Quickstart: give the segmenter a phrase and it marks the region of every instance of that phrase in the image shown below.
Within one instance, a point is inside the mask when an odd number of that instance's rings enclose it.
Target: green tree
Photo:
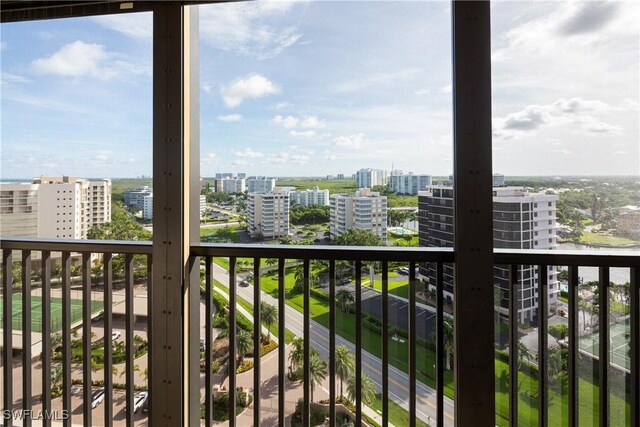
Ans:
[[[361,393],[361,398],[363,403],[367,404],[371,404],[375,398],[376,391],[374,383],[366,373],[362,373],[361,378],[361,382],[359,386]],[[348,383],[347,392],[349,399],[353,402],[355,402],[356,395],[356,391],[358,388],[358,384],[356,384],[356,380],[355,376],[350,378]]]
[[[565,339],[569,332],[569,329],[567,325],[561,324],[555,324],[557,325],[552,325],[548,327],[549,334],[555,338],[559,346],[559,341]]]
[[[315,388],[322,383],[326,377],[327,373],[327,363],[321,359],[316,351],[312,351],[310,355],[309,366],[309,377],[311,388],[311,401],[313,401],[313,396]]]
[[[270,329],[278,320],[278,309],[274,306],[270,304],[264,303],[266,302],[261,302],[260,308],[260,312],[261,318],[264,323],[267,327],[268,331],[268,340],[270,340]]]
[[[376,234],[368,230],[350,229],[336,238],[334,242],[338,245],[347,246],[385,246],[385,242]]]
[[[350,307],[352,303],[353,305],[354,300],[354,296],[349,290],[345,289],[340,289],[336,294],[336,300],[340,306],[342,311],[345,313],[349,313]]]
[[[300,264],[295,267],[294,274],[294,281],[295,279],[294,285],[291,290],[292,293],[300,293],[304,288],[304,264]],[[319,285],[319,277],[316,275],[314,275],[310,267],[309,281],[309,285],[312,289]]]
[[[354,356],[347,347],[343,345],[336,346],[335,357],[335,362],[336,374],[340,382],[340,396],[343,397],[343,382],[347,381],[351,378],[355,371],[355,363]]]
[[[444,346],[445,355],[446,359],[446,369],[451,371],[451,361],[454,351],[454,329],[453,320],[445,318],[443,322]]]
[[[237,353],[240,364],[244,361],[244,355],[252,351],[253,349],[253,341],[252,337],[250,333],[244,330],[240,329],[237,334],[236,339],[236,345]]]
[[[291,343],[292,347],[290,353],[289,352],[290,370],[292,371],[296,370],[302,365],[304,357],[304,343],[303,338],[298,338],[294,339]]]

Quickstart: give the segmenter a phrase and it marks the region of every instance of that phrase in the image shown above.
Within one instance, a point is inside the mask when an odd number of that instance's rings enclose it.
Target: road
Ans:
[[[409,375],[390,364],[389,369],[389,398],[408,411]],[[436,395],[435,390],[421,382],[417,382],[417,417],[425,422],[436,419]],[[329,330],[311,319],[311,342],[322,358],[329,359]],[[363,349],[362,354],[362,363],[363,369],[369,376],[375,384],[379,393],[382,389],[381,380],[381,360]],[[303,337],[303,314],[286,304],[285,313],[285,323],[287,328],[297,336]],[[445,396],[444,401],[445,426],[454,426],[454,402]],[[214,263],[213,268],[213,275],[215,279],[228,286],[229,280],[228,271]],[[253,286],[247,287],[237,287],[237,294],[248,301],[253,301]],[[355,355],[355,345],[341,336],[336,335],[336,345],[344,345]],[[277,307],[278,301],[267,293],[261,291],[261,300]]]

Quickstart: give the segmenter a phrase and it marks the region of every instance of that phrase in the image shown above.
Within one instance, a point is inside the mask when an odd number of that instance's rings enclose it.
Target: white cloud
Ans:
[[[237,122],[242,120],[242,115],[238,114],[232,114],[230,115],[222,115],[217,117],[218,120],[225,122]]]
[[[254,74],[246,78],[236,80],[228,86],[222,88],[221,92],[224,102],[227,107],[232,108],[239,106],[245,99],[253,99],[279,93],[280,92],[280,88],[262,75]]]
[[[214,152],[209,152],[203,157],[202,162],[209,165],[215,164],[219,159],[218,155]]]
[[[254,151],[254,150],[250,148],[246,148],[246,149],[234,152],[234,156],[244,158],[257,158],[264,157],[264,154],[260,152]]]
[[[151,39],[153,34],[153,21],[151,13],[132,13],[130,14],[124,14],[106,15],[94,17],[92,19],[104,27],[121,33],[133,38],[140,39]]]
[[[312,130],[302,131],[290,130],[289,134],[294,137],[307,138],[312,138],[316,136],[316,132]]]
[[[44,74],[53,74],[68,77],[92,77],[107,80],[121,74],[139,74],[149,72],[148,67],[140,67],[128,63],[120,59],[121,55],[107,51],[103,45],[83,42],[78,40],[64,46],[50,56],[34,60],[31,65],[34,71]]]
[[[622,129],[620,126],[608,124],[593,116],[593,114],[606,114],[617,109],[599,100],[585,100],[577,97],[569,99],[560,99],[550,104],[544,105],[529,105],[522,110],[508,114],[504,117],[493,119],[494,136],[507,139],[526,133],[530,133],[548,125],[570,125],[574,131],[577,124],[580,129],[588,133],[594,133],[607,134],[620,133]]]
[[[332,153],[327,151],[326,153],[325,151],[325,159],[330,160],[337,160],[337,155],[336,155]]]
[[[293,105],[287,102],[282,102],[274,105],[272,108],[276,110],[280,110],[291,107]]]
[[[333,145],[338,146],[352,148],[360,148],[365,140],[363,133],[354,134],[349,136],[342,136],[336,137],[333,141]]]
[[[272,119],[272,123],[283,126],[285,128],[289,129],[297,126],[299,121],[298,119],[292,116],[287,116],[285,117],[280,115],[277,115]]]
[[[325,123],[321,120],[319,119],[315,116],[307,116],[301,121],[300,126],[303,128],[308,128],[312,129],[325,127]]]
[[[440,91],[442,93],[449,94],[447,93],[452,93],[452,84],[448,84],[441,88]]]
[[[309,161],[309,156],[307,155],[294,153],[284,152],[274,153],[267,156],[266,161],[273,164],[293,164],[298,165],[307,164]]]
[[[201,38],[204,43],[218,49],[260,59],[265,59],[275,57],[284,50],[299,41],[302,36],[296,26],[279,26],[272,23],[278,17],[289,11],[293,6],[302,2],[280,1],[259,1],[209,5],[200,7],[200,28]]]

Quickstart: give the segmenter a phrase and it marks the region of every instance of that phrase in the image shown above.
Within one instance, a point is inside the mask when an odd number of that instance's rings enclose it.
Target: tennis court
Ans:
[[[42,332],[42,315],[43,309],[42,298],[39,296],[32,296],[31,300],[32,332]],[[62,328],[62,299],[51,297],[51,332],[59,332]],[[13,294],[12,303],[12,322],[13,330],[23,330],[22,319],[22,294]],[[71,324],[72,324],[82,319],[82,299],[71,299],[70,304],[70,308]],[[103,301],[91,301],[91,307],[92,313],[98,312],[103,308]],[[3,312],[2,297],[0,297],[0,317],[3,316]]]
[[[629,353],[630,345],[628,335],[630,331],[630,320],[627,319],[625,323],[617,323],[609,328],[610,338],[610,342],[609,346],[610,352],[610,363],[620,366],[628,370],[630,369],[630,364]],[[592,334],[580,338],[580,349],[589,353],[597,357],[599,354],[599,337],[597,331]]]

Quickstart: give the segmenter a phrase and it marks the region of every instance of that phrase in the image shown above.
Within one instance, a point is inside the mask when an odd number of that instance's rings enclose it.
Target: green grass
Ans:
[[[31,296],[31,330],[34,332],[42,332],[42,313],[43,307],[42,302],[42,298],[38,296]],[[62,328],[62,298],[51,298],[50,314],[51,316],[51,332],[59,332]],[[23,330],[22,319],[22,293],[17,293],[12,295],[12,330]],[[70,302],[70,308],[71,324],[76,322],[82,320],[82,300],[73,298]],[[92,313],[95,313],[103,308],[103,301],[92,301]],[[0,317],[3,317],[3,310],[2,299],[0,296]]]
[[[242,307],[246,310],[251,313],[253,312],[253,304],[249,303],[244,299],[239,296],[236,296],[236,302]],[[288,344],[295,339],[295,335],[289,329],[285,328],[285,343]],[[223,290],[226,295],[229,295],[229,291],[227,287],[218,281],[214,281],[215,287]],[[273,336],[277,336],[278,332],[278,325],[277,324],[269,326],[268,328]],[[261,324],[266,327],[268,326],[263,322]]]
[[[580,238],[579,243],[584,244],[590,245],[609,246],[622,246],[635,245],[640,244],[640,242],[638,241],[623,237],[616,236],[605,234],[600,234],[588,232],[585,231]]]
[[[389,399],[388,411],[389,422],[396,426],[405,426],[409,425],[409,416],[408,411],[403,408],[398,404],[391,399]],[[381,398],[383,397],[379,394],[377,394],[373,402],[369,406],[380,414],[382,413],[382,403]],[[419,419],[416,419],[416,426],[421,427],[429,427],[429,425]]]
[[[316,186],[318,186],[320,190],[329,189],[330,194],[339,193],[355,193],[357,189],[355,180],[351,179],[347,179],[341,180],[333,179],[331,180],[278,180],[277,185],[281,187],[284,186],[289,186],[294,187],[298,190],[310,189]]]
[[[393,281],[389,281],[388,284],[389,293],[396,295],[400,297],[408,299],[409,293],[408,281],[406,282]],[[382,292],[382,281],[379,279],[374,279],[374,289]],[[370,280],[365,278],[362,282],[362,286],[367,288],[370,284]]]
[[[240,242],[240,238],[235,232],[240,228],[236,226],[226,226],[228,227],[205,228],[200,228],[200,236],[203,241],[212,241],[210,240],[226,241],[236,243]]]
[[[387,239],[392,242],[394,242],[397,246],[408,247],[419,247],[419,239],[417,235],[398,235],[389,231]]]

